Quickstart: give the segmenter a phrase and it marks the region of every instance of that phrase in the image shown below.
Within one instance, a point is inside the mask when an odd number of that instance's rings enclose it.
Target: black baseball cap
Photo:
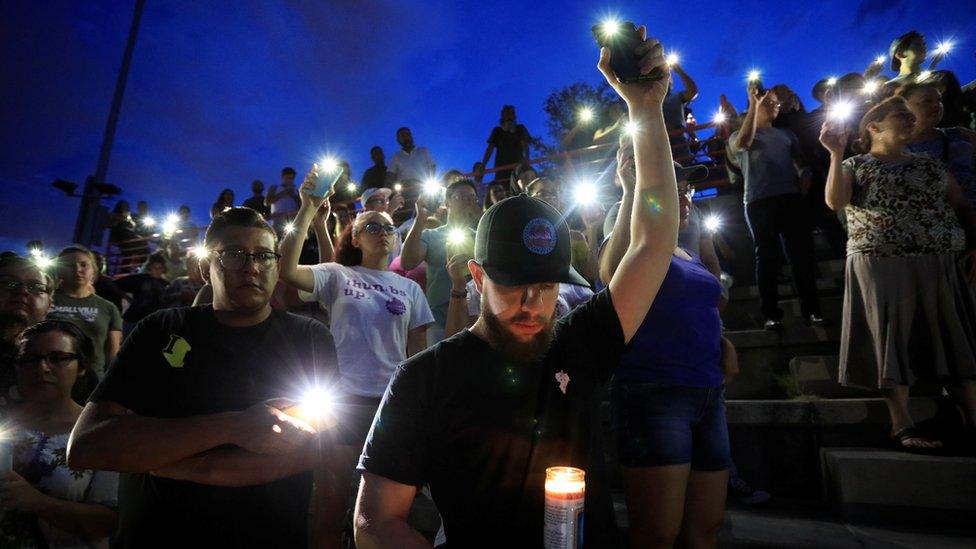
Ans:
[[[476,235],[474,259],[485,271],[492,281],[507,286],[541,283],[565,283],[586,286],[590,284],[571,267],[571,243],[569,227],[562,215],[554,208],[541,200],[521,194],[500,201],[487,210],[479,222]]]

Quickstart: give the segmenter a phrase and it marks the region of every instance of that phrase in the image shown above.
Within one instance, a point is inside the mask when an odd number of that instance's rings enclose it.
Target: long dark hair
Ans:
[[[342,230],[338,238],[335,254],[335,262],[345,266],[356,266],[362,264],[363,256],[362,250],[358,247],[354,246],[352,242],[353,236],[353,232],[357,227],[361,230],[366,222],[360,222],[358,216]],[[389,222],[392,222],[391,216],[385,213],[375,212],[379,213],[379,217]],[[365,215],[372,212],[364,212],[359,215]]]
[[[234,195],[234,191],[228,188],[224,188],[219,194],[215,203],[224,206],[233,206]],[[224,204],[224,196],[230,193],[230,204]]]
[[[338,238],[335,255],[335,261],[340,264],[346,266],[354,266],[361,265],[363,257],[361,249],[352,245],[352,231],[355,223],[350,223],[343,229]]]

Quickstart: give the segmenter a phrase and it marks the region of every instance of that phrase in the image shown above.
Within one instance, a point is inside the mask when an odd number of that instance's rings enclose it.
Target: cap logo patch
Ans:
[[[557,240],[557,234],[556,229],[552,222],[544,217],[539,217],[531,220],[527,223],[523,231],[523,241],[526,247],[535,254],[544,255],[551,253],[556,246]]]

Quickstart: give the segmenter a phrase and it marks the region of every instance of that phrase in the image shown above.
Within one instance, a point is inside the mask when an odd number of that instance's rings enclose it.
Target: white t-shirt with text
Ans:
[[[423,292],[416,282],[391,272],[371,269],[360,266],[349,267],[335,263],[324,263],[311,267],[315,280],[313,293],[299,292],[303,300],[319,302],[329,313],[331,322],[330,328],[335,341],[340,373],[340,388],[347,393],[362,396],[381,397],[398,364],[406,358],[407,338],[409,330],[431,324],[434,319]]]

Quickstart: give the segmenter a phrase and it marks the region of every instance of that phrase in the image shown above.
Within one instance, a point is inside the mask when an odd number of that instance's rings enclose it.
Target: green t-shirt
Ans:
[[[122,319],[118,308],[112,303],[94,294],[84,298],[75,298],[57,291],[54,295],[53,302],[47,317],[51,319],[68,321],[78,326],[93,341],[95,354],[92,368],[100,380],[103,377],[107,368],[105,353],[105,343],[110,331],[122,331]]]

